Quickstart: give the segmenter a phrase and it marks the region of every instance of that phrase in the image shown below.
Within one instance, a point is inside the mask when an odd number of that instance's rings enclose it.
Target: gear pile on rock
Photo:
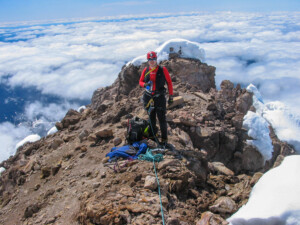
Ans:
[[[70,110],[62,120],[55,125],[59,131],[34,143],[28,143],[20,147],[15,155],[0,164],[5,170],[0,177],[0,224],[162,224],[160,202],[152,162],[136,160],[120,160],[116,162],[107,162],[105,156],[112,147],[126,145],[125,138],[127,121],[134,116],[147,117],[142,106],[141,99],[143,89],[138,86],[139,77],[145,65],[137,66],[129,65],[123,67],[116,81],[110,86],[95,91],[90,105],[81,112]],[[226,219],[247,202],[252,187],[267,170],[280,164],[284,157],[294,153],[293,148],[286,143],[280,142],[270,126],[270,133],[274,150],[272,159],[265,162],[262,156],[256,148],[246,144],[247,132],[242,126],[244,116],[248,110],[255,110],[252,105],[252,94],[227,80],[223,81],[219,91],[215,86],[215,68],[197,60],[174,57],[161,63],[170,71],[176,96],[182,96],[167,110],[168,132],[169,142],[175,148],[165,152],[163,161],[156,164],[160,184],[165,221],[168,225],[187,224],[227,224]],[[148,141],[150,146],[155,143]]]

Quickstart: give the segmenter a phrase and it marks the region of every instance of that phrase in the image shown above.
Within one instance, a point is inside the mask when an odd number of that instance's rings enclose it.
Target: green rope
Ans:
[[[157,180],[158,186],[158,190],[160,201],[161,210],[162,218],[163,225],[165,225],[164,218],[163,208],[161,196],[159,180],[157,174],[156,168],[155,166],[155,162],[159,162],[163,160],[163,156],[164,155],[160,154],[153,155],[150,149],[148,148],[146,152],[146,154],[142,154],[137,157],[141,160],[152,161],[153,163],[155,174]]]
[[[138,156],[139,160],[143,160],[153,162],[151,161],[159,162],[163,160],[163,156],[164,155],[160,154],[153,155],[150,149],[148,148],[146,152],[146,154],[142,154]]]

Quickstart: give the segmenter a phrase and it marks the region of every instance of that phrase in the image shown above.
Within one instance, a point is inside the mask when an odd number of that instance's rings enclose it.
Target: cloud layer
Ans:
[[[44,93],[57,95],[69,98],[89,99],[96,88],[108,85],[114,81],[123,65],[137,56],[156,48],[165,41],[174,38],[181,38],[199,42],[205,50],[208,63],[217,67],[217,83],[229,78],[234,81],[246,83],[256,81],[264,86],[266,98],[282,94],[281,77],[295,78],[286,84],[297,90],[300,84],[299,79],[300,22],[298,13],[280,14],[236,13],[220,13],[208,14],[184,15],[162,18],[127,19],[115,22],[111,20],[100,22],[87,22],[58,24],[45,26],[40,25],[17,28],[2,29],[2,38],[4,42],[0,43],[0,76],[12,75],[9,81],[9,85],[35,86]]]
[[[0,79],[4,79],[11,88],[18,86],[27,88],[34,87],[44,94],[51,94],[68,100],[73,99],[90,99],[94,90],[100,87],[109,85],[115,80],[123,65],[135,58],[157,48],[165,41],[176,38],[186,39],[194,42],[198,42],[205,51],[206,63],[216,67],[216,81],[218,86],[225,79],[229,79],[247,86],[250,82],[256,85],[266,102],[277,100],[282,101],[300,115],[300,14],[295,12],[281,13],[241,13],[219,12],[217,13],[198,13],[144,17],[126,17],[112,18],[90,21],[69,22],[43,25],[26,25],[0,28]],[[37,120],[44,119],[54,122],[62,117],[68,109],[63,106],[34,102],[27,105],[24,116],[33,123],[35,115]],[[16,131],[12,133],[12,137],[17,137],[19,127],[13,126]],[[52,115],[56,106],[62,113]],[[4,132],[4,127],[12,125],[0,124]],[[23,133],[28,135],[29,128]],[[45,112],[39,110],[41,105]],[[2,131],[1,135],[7,135]]]

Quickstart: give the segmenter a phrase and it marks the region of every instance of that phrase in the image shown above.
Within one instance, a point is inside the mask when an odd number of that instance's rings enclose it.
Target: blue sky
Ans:
[[[248,11],[252,12],[255,11],[259,12],[266,11],[300,11],[300,0],[216,0],[186,0],[182,1],[178,0],[98,0],[0,0],[0,22],[22,21],[41,20],[94,17],[125,15],[131,14],[135,15],[140,14],[167,13],[172,13],[198,11]]]

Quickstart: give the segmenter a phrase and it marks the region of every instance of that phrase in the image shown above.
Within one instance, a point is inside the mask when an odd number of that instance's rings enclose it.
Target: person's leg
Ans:
[[[157,132],[156,125],[156,109],[152,106],[154,108],[149,109],[149,105],[146,109],[146,107],[151,99],[153,97],[146,93],[144,93],[143,98],[143,104],[146,111],[149,116],[150,123],[149,132],[149,137],[153,139]]]
[[[163,142],[167,143],[167,129],[166,112],[166,99],[164,95],[161,95],[157,98],[156,111],[158,118],[160,126],[161,132],[162,143]]]
[[[157,112],[155,108],[150,112],[149,118],[150,120],[150,125],[151,125],[150,129],[151,133],[150,131],[150,137],[154,137],[157,133],[156,122],[156,114]]]

